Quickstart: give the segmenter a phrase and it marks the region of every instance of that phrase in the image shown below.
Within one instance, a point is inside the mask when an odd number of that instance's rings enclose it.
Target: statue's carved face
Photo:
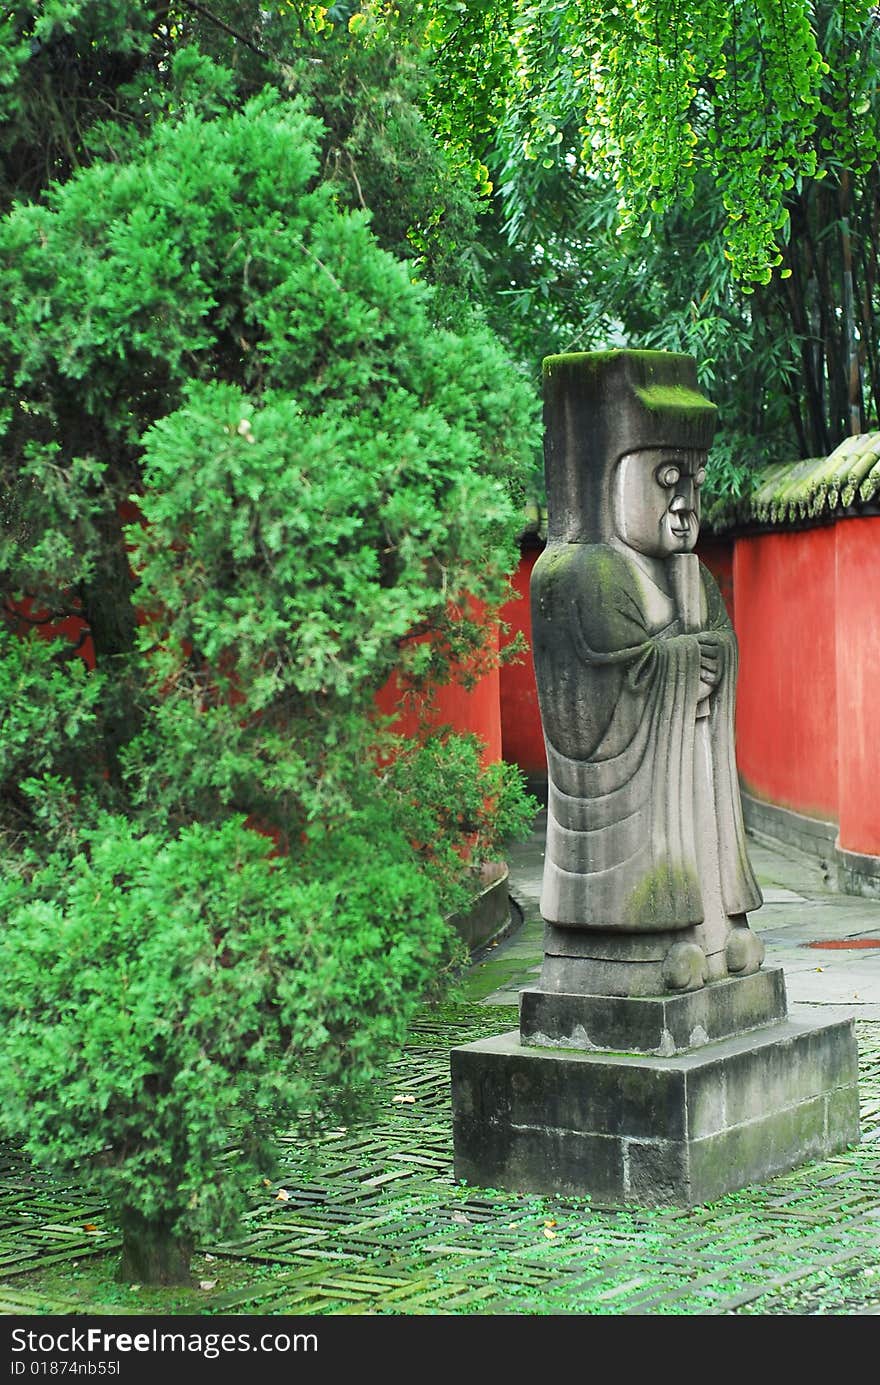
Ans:
[[[706,452],[688,449],[652,448],[625,453],[618,463],[615,475],[614,524],[616,535],[627,546],[649,556],[661,558],[693,550],[698,536],[700,513],[700,491],[705,475]]]

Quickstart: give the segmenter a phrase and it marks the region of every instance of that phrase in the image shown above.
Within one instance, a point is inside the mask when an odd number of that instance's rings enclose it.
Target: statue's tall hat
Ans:
[[[717,408],[698,390],[695,359],[685,354],[624,349],[548,356],[543,362],[544,389],[545,461],[549,542],[605,542],[611,534],[612,480],[617,461],[627,452],[654,447],[707,450],[714,434]]]

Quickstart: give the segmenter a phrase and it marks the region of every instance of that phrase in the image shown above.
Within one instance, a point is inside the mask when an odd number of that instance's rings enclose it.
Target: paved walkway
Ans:
[[[764,895],[764,906],[749,917],[751,925],[766,943],[765,965],[781,965],[784,970],[791,1015],[821,1013],[831,1019],[851,1017],[862,1020],[880,1021],[880,902],[836,893],[820,863],[790,848],[784,850],[765,839],[749,838],[749,853]],[[508,850],[511,895],[523,916],[523,924],[488,952],[476,965],[468,984],[468,997],[488,1003],[511,1004],[521,988],[534,984],[542,962],[542,926],[538,909],[543,857],[545,815],[541,813],[529,840]]]

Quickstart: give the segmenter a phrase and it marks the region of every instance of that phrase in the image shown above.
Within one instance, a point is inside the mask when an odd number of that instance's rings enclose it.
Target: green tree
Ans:
[[[0,935],[4,1121],[37,1159],[78,1179],[105,1199],[123,1234],[122,1276],[129,1282],[172,1282],[187,1279],[194,1240],[201,1234],[231,1233],[257,1176],[274,1172],[274,1135],[318,1094],[325,1111],[335,1089],[374,1070],[379,1053],[402,1039],[413,996],[449,950],[445,929],[401,835],[395,857],[386,831],[372,860],[362,839],[354,839],[350,874],[340,882],[338,860],[305,864],[288,856],[269,860],[270,843],[232,818],[218,825],[193,824],[172,835],[145,833],[118,815],[101,818],[81,835],[79,852],[54,854],[26,881],[9,874],[0,886],[5,926]]]
[[[548,351],[627,343],[692,351],[721,409],[723,429],[715,457],[715,490],[736,490],[762,456],[826,453],[846,434],[876,424],[878,404],[878,68],[880,33],[874,7],[861,1],[835,5],[798,0],[675,3],[531,3],[509,0],[467,6],[427,0],[415,8],[435,76],[428,100],[436,126],[459,155],[483,161],[495,190],[493,210],[485,225],[491,321],[532,362]]]
[[[384,249],[328,154],[335,135],[307,108],[314,95],[269,49],[276,36],[326,43],[291,7],[155,5],[61,1],[49,8],[20,7],[6,23],[6,104],[18,132],[5,147],[8,211],[0,226],[2,417],[0,578],[8,627],[0,640],[0,851],[4,872],[4,1123],[38,1159],[77,1170],[109,1191],[125,1234],[125,1263],[156,1279],[181,1274],[193,1235],[232,1214],[265,1156],[267,1131],[305,1101],[366,1082],[456,951],[444,916],[467,898],[473,853],[489,854],[529,816],[516,774],[482,766],[476,744],[441,735],[420,750],[389,734],[374,712],[375,694],[392,672],[414,686],[490,660],[483,617],[502,603],[515,553],[516,493],[536,443],[533,394],[480,317],[452,304],[445,242],[386,221]],[[35,94],[63,53],[86,68],[38,166],[28,161],[45,132]],[[95,667],[86,674],[73,644],[42,638],[61,620],[87,631]],[[437,151],[413,108],[406,120],[414,141]],[[435,187],[453,186],[451,167],[434,152]],[[362,189],[379,151],[355,164]]]

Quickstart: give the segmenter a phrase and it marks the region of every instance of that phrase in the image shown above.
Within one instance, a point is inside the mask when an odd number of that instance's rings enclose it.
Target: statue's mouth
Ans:
[[[670,532],[676,537],[685,538],[690,536],[691,532],[691,523],[689,519],[677,519],[670,524]]]

